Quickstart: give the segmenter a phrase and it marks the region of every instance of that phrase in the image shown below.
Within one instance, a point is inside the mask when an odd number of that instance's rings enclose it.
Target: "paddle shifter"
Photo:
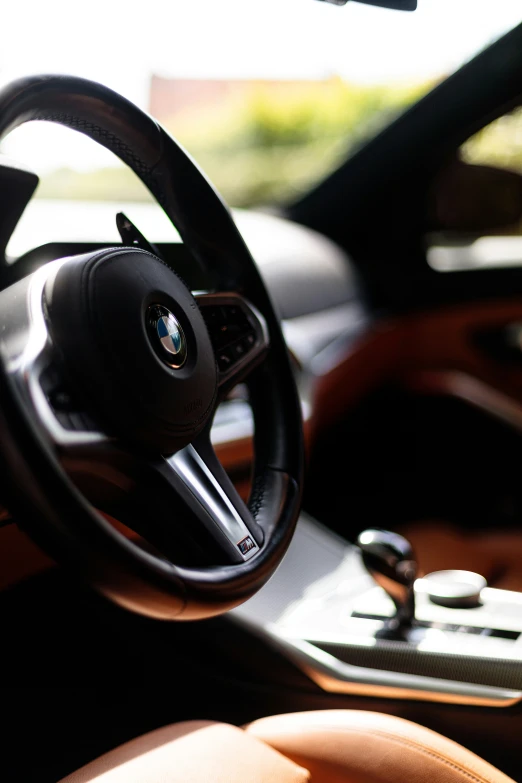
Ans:
[[[381,636],[388,638],[403,638],[411,628],[415,615],[414,592],[414,583],[417,571],[417,566],[411,545],[405,538],[398,534],[389,531],[378,529],[370,529],[364,531],[359,535],[357,543],[361,550],[364,565],[378,585],[384,589],[395,604],[396,610],[395,616],[387,621]]]

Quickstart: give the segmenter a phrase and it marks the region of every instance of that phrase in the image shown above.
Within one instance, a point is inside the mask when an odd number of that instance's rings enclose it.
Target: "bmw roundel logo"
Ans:
[[[154,342],[154,348],[166,364],[175,369],[181,368],[184,364],[187,358],[187,345],[185,335],[179,322],[170,310],[161,305],[152,305],[149,309],[149,316],[148,321],[150,337]]]

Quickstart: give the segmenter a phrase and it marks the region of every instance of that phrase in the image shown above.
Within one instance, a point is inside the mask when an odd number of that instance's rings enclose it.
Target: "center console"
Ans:
[[[417,699],[499,707],[522,701],[522,594],[483,587],[480,582],[461,584],[457,575],[450,590],[443,577],[415,579],[414,562],[406,549],[381,552],[372,542],[355,547],[303,513],[288,552],[274,577],[255,597],[230,613],[231,618],[273,645],[326,691],[395,698]]]

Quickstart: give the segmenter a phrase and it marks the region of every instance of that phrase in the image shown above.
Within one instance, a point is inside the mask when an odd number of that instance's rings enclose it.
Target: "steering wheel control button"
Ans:
[[[486,579],[477,573],[461,570],[445,570],[431,573],[416,582],[416,591],[425,592],[432,603],[451,608],[474,608],[481,605],[481,590],[488,586]]]
[[[207,303],[204,296],[198,299],[200,307],[217,359],[218,368],[222,377],[245,364],[263,341],[262,327],[249,304],[232,294],[227,294],[228,302],[216,301],[217,297],[209,294]]]
[[[148,308],[147,321],[151,340],[154,348],[166,364],[174,369],[181,369],[187,360],[187,344],[184,332],[178,320],[169,309],[161,305],[156,304]]]
[[[240,359],[244,357],[248,351],[247,346],[241,340],[231,345],[231,350],[232,354],[235,359]]]
[[[218,367],[221,372],[225,372],[229,370],[233,366],[234,362],[233,358],[228,351],[221,351],[218,355],[217,359]]]

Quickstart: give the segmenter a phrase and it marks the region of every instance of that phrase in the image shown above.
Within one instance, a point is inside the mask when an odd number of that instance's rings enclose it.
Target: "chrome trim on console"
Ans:
[[[351,611],[365,596],[379,591],[363,567],[357,549],[310,517],[302,514],[287,554],[272,579],[250,600],[230,612],[228,617],[262,640],[292,662],[326,692],[369,697],[451,703],[491,707],[506,707],[522,701],[522,645],[513,641],[512,660],[521,666],[521,688],[513,689],[380,669],[345,662],[319,646],[326,642],[361,646],[361,650],[376,645],[375,632],[383,621],[352,618]],[[436,623],[441,621],[443,612],[453,612],[454,623],[470,623],[471,617],[464,617],[465,610],[450,610],[430,604],[426,598],[426,606],[421,608]],[[494,607],[504,593],[486,588],[484,594]],[[468,656],[471,643],[494,641],[475,636],[465,636],[468,642],[461,652]],[[495,613],[499,628],[511,628],[511,613],[516,607],[512,605],[504,621]],[[436,652],[448,652],[449,656],[460,654],[456,637],[454,647],[434,648]],[[368,598],[371,609],[384,605],[386,597],[383,593],[382,601]],[[486,608],[473,610],[475,625],[481,612],[488,612]],[[511,599],[522,607],[522,594],[517,597]]]

